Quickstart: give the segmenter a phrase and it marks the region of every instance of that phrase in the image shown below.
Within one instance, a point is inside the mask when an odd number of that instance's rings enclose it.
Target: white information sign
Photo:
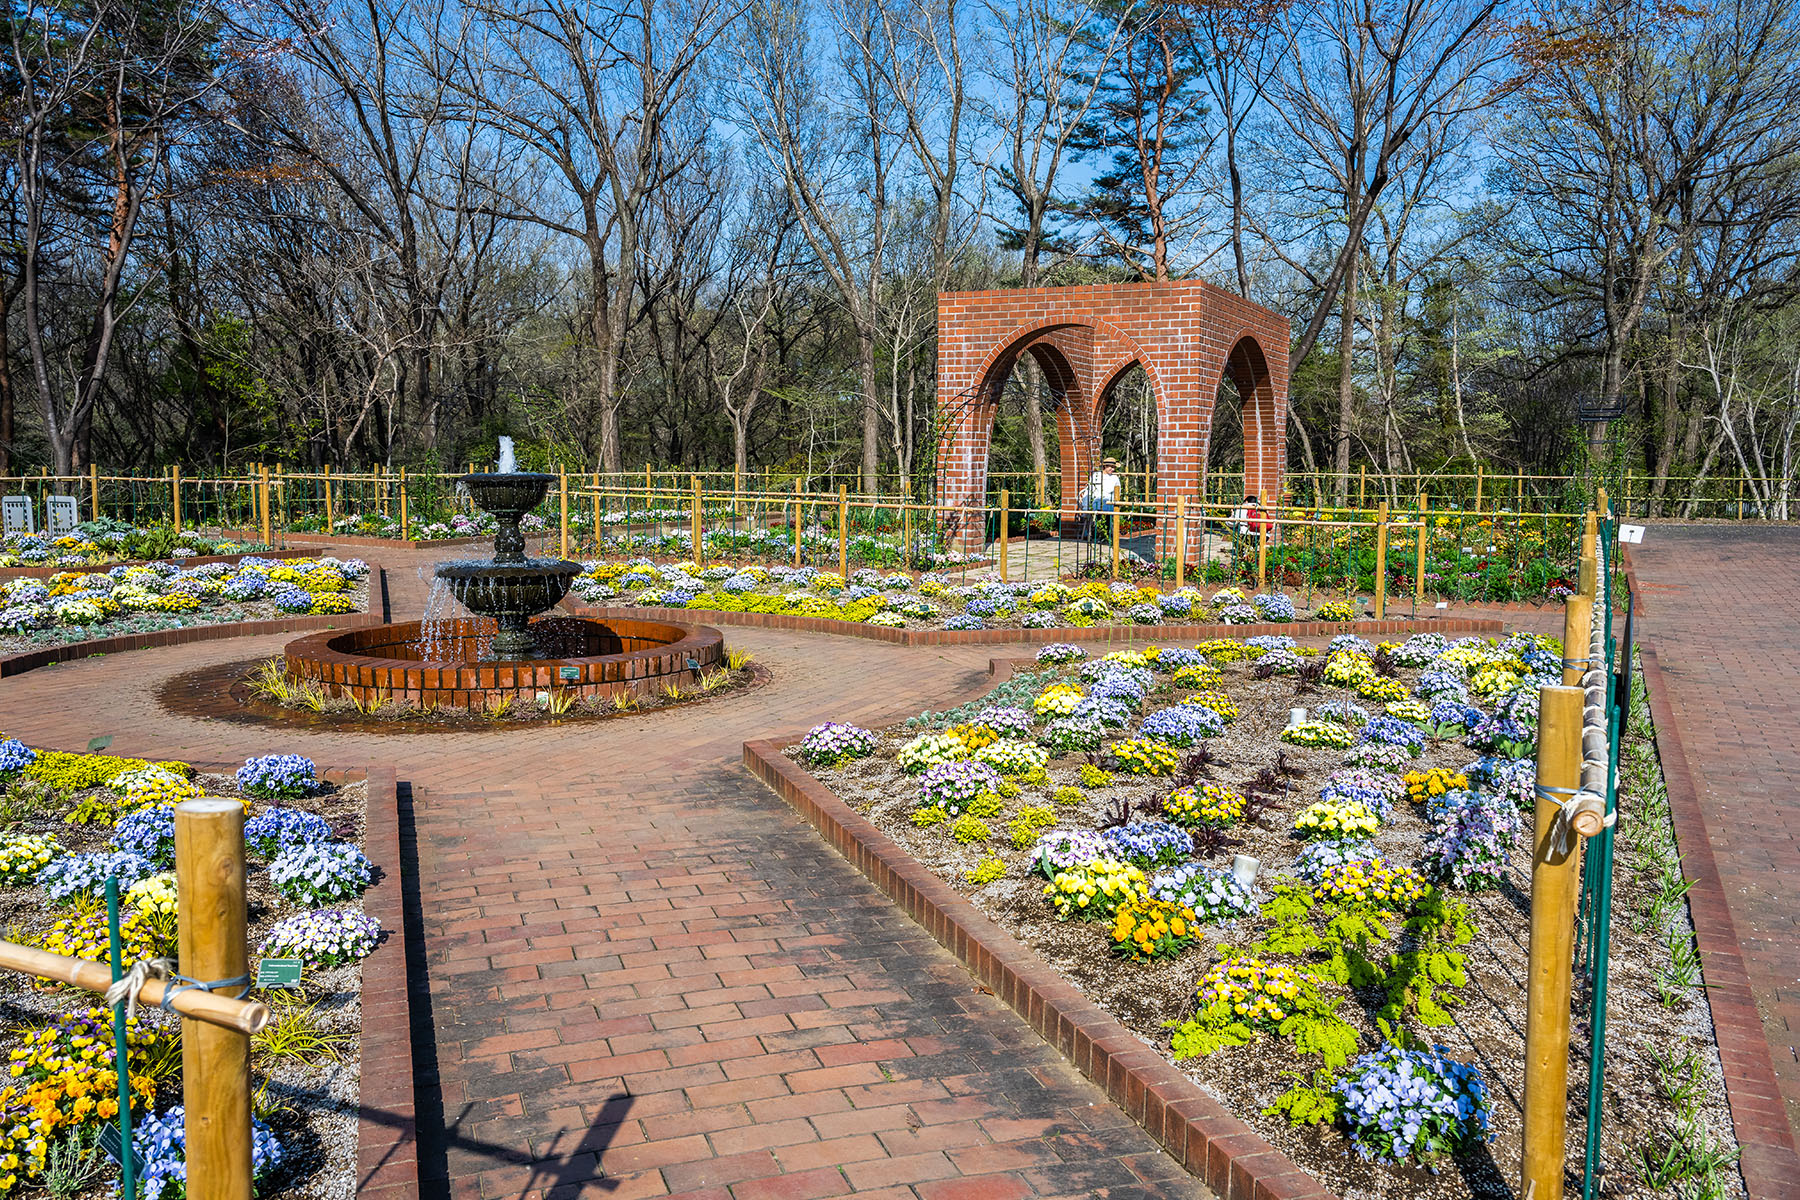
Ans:
[[[30,534],[35,532],[34,511],[31,499],[26,495],[21,494],[0,497],[0,530],[7,534]]]
[[[1643,525],[1621,524],[1618,531],[1618,540],[1622,543],[1628,543],[1641,544],[1645,530]]]
[[[48,496],[45,501],[47,530],[53,536],[59,536],[73,532],[79,523],[78,501],[73,496]]]

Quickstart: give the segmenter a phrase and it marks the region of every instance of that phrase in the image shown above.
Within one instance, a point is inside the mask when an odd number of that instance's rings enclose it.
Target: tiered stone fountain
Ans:
[[[286,663],[291,676],[319,681],[330,694],[409,701],[424,707],[486,708],[501,695],[529,703],[541,693],[588,695],[631,691],[645,696],[666,685],[686,684],[722,663],[722,637],[716,629],[648,621],[539,616],[560,603],[581,567],[563,559],[528,557],[520,520],[543,500],[553,475],[512,471],[510,439],[502,439],[501,471],[463,475],[459,481],[479,508],[492,514],[499,524],[493,560],[441,562],[434,573],[470,615],[400,623],[300,638],[286,646]]]

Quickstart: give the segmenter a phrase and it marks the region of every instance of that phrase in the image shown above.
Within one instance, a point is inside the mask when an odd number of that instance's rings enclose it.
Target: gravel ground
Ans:
[[[1025,874],[1027,855],[1006,841],[1005,822],[1025,803],[1057,808],[1062,828],[1097,828],[1122,801],[1147,820],[1171,785],[1122,775],[1077,806],[1059,808],[1049,796],[1056,786],[1076,783],[1080,755],[1051,761],[1051,786],[1029,787],[990,823],[996,837],[987,844],[959,845],[944,824],[920,830],[910,820],[918,784],[891,761],[897,749],[921,729],[884,730],[879,753],[836,769],[814,769],[837,793],[1148,1043],[1169,1053],[1167,1023],[1191,1015],[1195,982],[1226,945],[1243,946],[1261,937],[1270,923],[1257,917],[1208,928],[1205,942],[1172,961],[1138,965],[1112,955],[1103,923],[1060,922],[1043,896],[1043,878]],[[1349,1200],[1375,1200],[1394,1194],[1424,1198],[1511,1197],[1519,1168],[1530,858],[1527,838],[1520,838],[1498,890],[1464,895],[1479,930],[1465,962],[1468,978],[1451,1026],[1425,1031],[1455,1059],[1479,1065],[1491,1091],[1495,1140],[1439,1173],[1361,1162],[1336,1129],[1297,1129],[1261,1110],[1296,1081],[1289,1073],[1316,1066],[1271,1036],[1179,1066],[1304,1168]],[[1733,1147],[1709,1009],[1699,987],[1677,987],[1661,1002],[1655,980],[1670,952],[1637,915],[1655,886],[1623,853],[1616,878],[1603,1145],[1607,1196],[1683,1195],[1651,1188],[1643,1179],[1642,1153],[1666,1146],[1674,1108],[1657,1076],[1656,1057],[1693,1053],[1682,1067],[1699,1093],[1696,1110],[1717,1144]],[[1202,778],[1236,787],[1274,765],[1278,750],[1304,771],[1260,827],[1240,825],[1229,832],[1243,842],[1214,857],[1212,865],[1227,866],[1234,852],[1260,858],[1259,888],[1288,871],[1302,844],[1291,831],[1294,814],[1317,799],[1326,777],[1341,765],[1342,751],[1298,749],[1276,741],[1291,708],[1347,697],[1376,712],[1379,706],[1330,685],[1301,696],[1292,677],[1252,680],[1247,663],[1225,665],[1225,690],[1241,707],[1238,719],[1208,745],[1222,762]],[[1427,831],[1421,807],[1400,800],[1375,843],[1390,863],[1415,862]],[[1570,1075],[1570,1150],[1577,1192],[1586,1101],[1586,1023],[1578,1012]],[[1479,755],[1458,741],[1431,741],[1413,766],[1459,769]],[[1365,1051],[1381,1043],[1371,1013],[1380,1000],[1362,995],[1339,1011],[1358,1028]],[[1006,877],[977,888],[964,875],[987,854],[998,854],[1008,867]],[[1159,676],[1162,691],[1145,702],[1146,712],[1185,696]],[[1742,1194],[1741,1178],[1728,1169],[1724,1195]],[[1622,821],[1632,820],[1635,796],[1625,796]],[[1418,672],[1403,669],[1400,678],[1410,686]]]

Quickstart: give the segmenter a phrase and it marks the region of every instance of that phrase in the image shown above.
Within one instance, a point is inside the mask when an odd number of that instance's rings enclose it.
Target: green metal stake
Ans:
[[[122,1195],[128,1200],[136,1200],[136,1186],[132,1147],[132,1138],[126,1004],[122,1001],[113,1009],[113,1027],[115,1043],[115,1065],[118,1082],[119,1111],[118,1120],[121,1142]],[[109,876],[106,882],[106,894],[110,968],[113,981],[117,982],[123,975],[118,878]]]
[[[1599,834],[1599,869],[1592,955],[1592,1004],[1589,1078],[1583,1183],[1583,1200],[1595,1200],[1599,1189],[1598,1177],[1605,1053],[1606,1011],[1609,957],[1614,825],[1610,824]],[[1617,705],[1610,708],[1610,760],[1607,790],[1607,814],[1616,821],[1618,748],[1621,722]]]

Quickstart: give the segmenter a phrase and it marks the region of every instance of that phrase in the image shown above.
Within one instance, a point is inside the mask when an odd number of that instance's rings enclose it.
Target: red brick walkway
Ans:
[[[764,689],[684,711],[548,730],[434,735],[291,733],[170,715],[153,698],[162,678],[197,666],[274,654],[285,637],[212,642],[72,663],[0,682],[5,731],[35,744],[80,749],[92,736],[114,735],[113,752],[221,761],[283,749],[344,768],[390,762],[410,787],[422,929],[428,1022],[419,1041],[422,1180],[427,1194],[464,1197],[679,1196],[737,1200],[816,1197],[1197,1197],[1207,1192],[945,952],[737,765],[743,740],[800,730],[828,717],[876,724],[957,699],[982,687],[990,649],[906,650],[861,640],[745,630],[727,633],[776,675]],[[425,590],[414,568],[438,555],[384,552],[396,620],[416,612]],[[441,1095],[441,1133],[430,1128]]]
[[[1787,1120],[1776,1106],[1758,1110],[1753,1096],[1733,1098],[1734,1120],[1746,1145],[1746,1175],[1752,1158],[1745,1122],[1767,1124],[1771,1134],[1786,1136],[1791,1171],[1793,1129],[1800,1125],[1800,775],[1800,559],[1800,529],[1776,527],[1655,527],[1628,554],[1639,588],[1641,628],[1653,646],[1673,727],[1674,743],[1662,748],[1666,769],[1674,752],[1692,782],[1703,831],[1753,998]],[[1714,999],[1722,1050],[1730,1054],[1729,1011]],[[1682,846],[1690,875],[1706,864],[1690,861],[1696,847]],[[1683,782],[1670,775],[1671,799]]]

